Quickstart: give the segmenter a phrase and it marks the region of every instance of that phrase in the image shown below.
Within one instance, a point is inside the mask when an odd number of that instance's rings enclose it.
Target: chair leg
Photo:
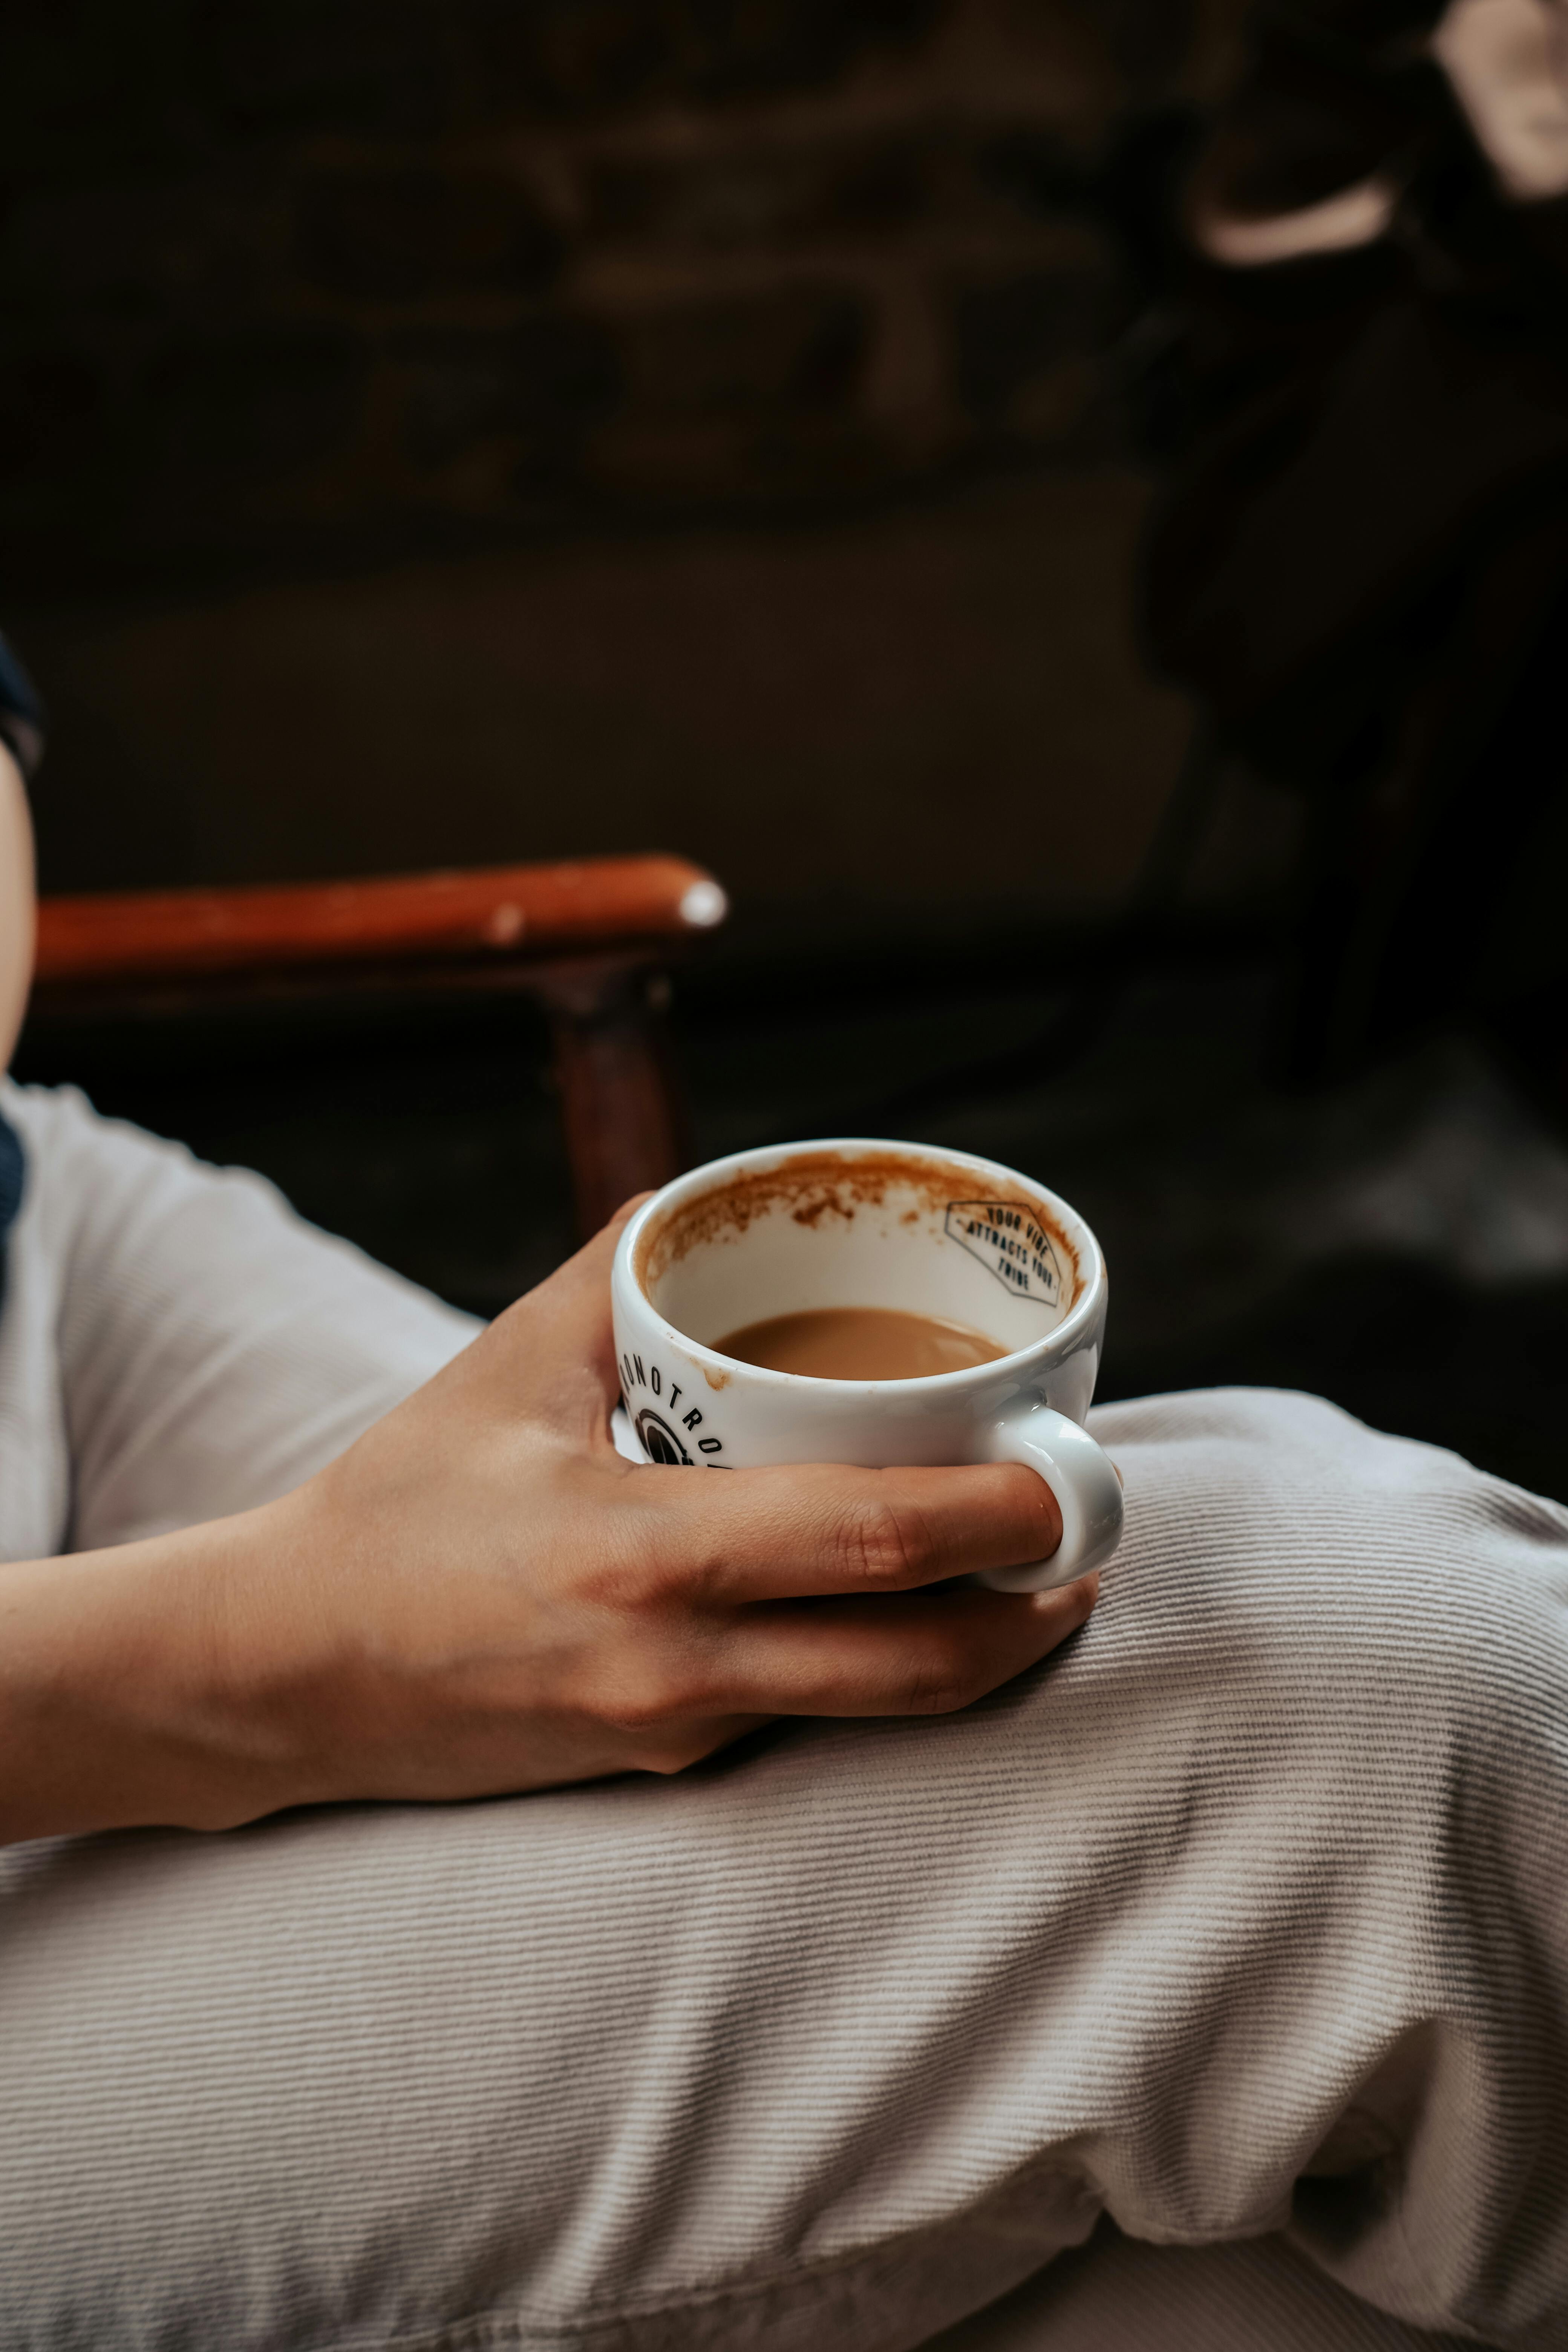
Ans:
[[[584,1237],[596,1231],[627,1197],[667,1181],[688,1163],[685,1110],[662,1013],[668,983],[646,967],[561,976],[540,988],[552,1020],[557,1087],[579,1229]]]

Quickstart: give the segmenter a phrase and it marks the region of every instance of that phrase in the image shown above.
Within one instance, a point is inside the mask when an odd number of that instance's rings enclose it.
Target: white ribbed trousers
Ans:
[[[1318,1400],[1234,1390],[1108,1407],[1094,1423],[1126,1475],[1128,1531],[1093,1620],[1056,1658],[959,1717],[790,1725],[690,1774],[462,1806],[324,1809],[216,1837],[163,1832],[37,1843],[0,1855],[0,2346],[7,2352],[465,2352],[520,2345],[593,2352],[900,2352],[943,2335],[944,2352],[1407,2345],[1406,2325],[1514,2347],[1568,2346],[1568,1515],[1430,1448],[1378,1436]],[[292,1218],[268,1188],[95,1118],[78,1097],[5,1089],[30,1164],[0,1323],[0,1559],[68,1552],[237,1507],[295,1485],[464,1343],[471,1324]]]

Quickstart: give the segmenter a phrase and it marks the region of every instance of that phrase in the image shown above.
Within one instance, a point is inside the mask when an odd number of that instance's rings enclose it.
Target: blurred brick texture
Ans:
[[[1218,0],[11,0],[5,34],[6,142],[0,179],[0,524],[15,580],[72,586],[219,557],[388,549],[627,519],[825,510],[954,470],[1103,458],[1116,431],[1104,366],[1125,302],[1094,194],[1096,167],[1119,121],[1190,89],[1223,29]]]

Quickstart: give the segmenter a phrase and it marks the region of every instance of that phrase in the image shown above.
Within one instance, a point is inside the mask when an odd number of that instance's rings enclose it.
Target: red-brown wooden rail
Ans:
[[[301,966],[366,961],[401,965],[494,956],[538,960],[620,950],[629,943],[686,940],[721,922],[728,908],[722,889],[702,868],[673,856],[647,856],[295,885],[46,898],[39,908],[36,979],[45,990],[94,982],[142,982],[201,974],[265,974]]]
[[[89,1009],[139,1003],[177,1007],[247,991],[391,982],[521,986],[542,1001],[551,1020],[563,1124],[582,1230],[593,1232],[629,1193],[665,1182],[685,1164],[685,1120],[663,1021],[662,967],[726,917],[722,887],[700,866],[670,855],[649,855],[324,883],[44,898],[39,907],[35,987],[42,1007]]]

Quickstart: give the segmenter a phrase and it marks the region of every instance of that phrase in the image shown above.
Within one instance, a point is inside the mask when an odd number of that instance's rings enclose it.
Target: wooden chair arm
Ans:
[[[175,1011],[227,998],[395,986],[522,989],[543,1003],[552,1025],[556,1083],[581,1230],[591,1234],[632,1192],[662,1184],[687,1164],[686,1118],[661,1016],[667,989],[657,970],[727,916],[726,894],[704,869],[670,855],[647,856],[294,886],[50,898],[39,903],[34,1001],[46,1012]]]
[[[702,868],[672,856],[648,856],[300,885],[45,898],[39,904],[36,983],[45,997],[200,978],[264,981],[321,967],[367,963],[399,968],[543,961],[669,948],[721,922],[728,909],[723,889]]]

